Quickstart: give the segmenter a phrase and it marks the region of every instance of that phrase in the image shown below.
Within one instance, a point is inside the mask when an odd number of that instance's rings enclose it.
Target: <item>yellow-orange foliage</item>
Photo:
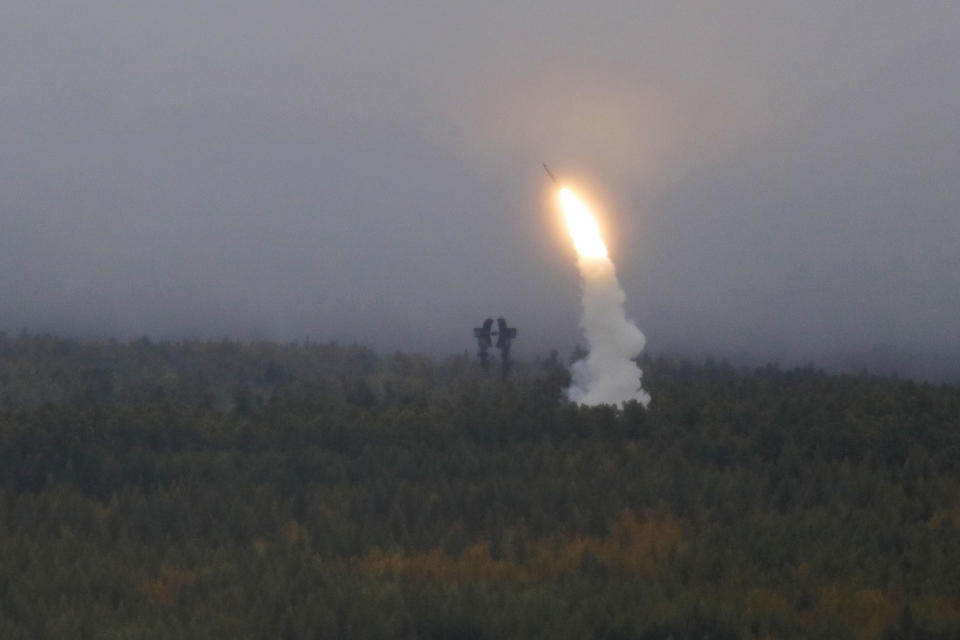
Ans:
[[[755,588],[747,591],[745,598],[746,609],[748,613],[759,616],[780,617],[786,617],[792,615],[793,611],[790,605],[784,596],[772,590],[760,588]]]
[[[938,510],[932,515],[927,524],[932,528],[936,528],[940,526],[944,523],[952,523],[954,527],[960,527],[960,506]]]
[[[280,537],[289,544],[294,544],[306,542],[308,535],[307,529],[301,525],[295,520],[292,519],[285,522],[280,529]]]
[[[374,549],[363,558],[362,565],[366,571],[400,576],[414,580],[436,582],[478,581],[487,582],[526,581],[531,579],[531,573],[526,567],[503,560],[494,560],[490,555],[489,546],[486,541],[480,541],[470,546],[457,556],[450,556],[438,549],[416,554],[390,554]]]
[[[823,587],[820,591],[820,597],[816,613],[828,613],[837,615],[847,621],[856,638],[864,640],[872,640],[879,637],[884,628],[896,620],[902,606],[901,599],[894,594],[876,589],[854,589],[835,584]]]
[[[912,604],[915,610],[922,617],[930,620],[952,624],[960,624],[960,601],[943,597],[942,596],[930,595],[922,598]]]
[[[93,508],[93,513],[96,519],[100,522],[102,522],[109,518],[113,511],[113,505],[107,504],[94,503]]]
[[[145,594],[152,603],[164,606],[168,606],[174,603],[182,586],[194,582],[199,576],[202,571],[195,569],[183,569],[166,565],[162,565],[160,569],[160,576],[154,579],[146,580],[138,586],[138,590]]]
[[[491,557],[489,544],[485,539],[476,542],[454,557],[438,549],[416,554],[391,554],[375,549],[363,558],[362,567],[369,572],[390,574],[421,581],[446,582],[468,581],[483,582],[525,582],[549,578],[576,570],[589,554],[609,570],[626,575],[655,575],[666,558],[672,553],[684,553],[682,522],[673,517],[639,517],[627,509],[618,517],[607,536],[589,536],[564,539],[546,538],[535,541],[531,546],[530,560],[520,563]]]

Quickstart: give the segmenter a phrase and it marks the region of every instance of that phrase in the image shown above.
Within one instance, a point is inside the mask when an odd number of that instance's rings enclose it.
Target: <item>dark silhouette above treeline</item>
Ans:
[[[577,407],[562,399],[569,377],[560,357],[517,363],[506,382],[485,374],[467,354],[438,362],[405,353],[385,357],[359,346],[217,342],[90,344],[46,336],[0,337],[0,638],[644,638],[716,638],[947,639],[960,635],[960,389],[882,377],[828,375],[813,369],[738,369],[724,363],[693,364],[652,357],[642,361],[651,406]]]

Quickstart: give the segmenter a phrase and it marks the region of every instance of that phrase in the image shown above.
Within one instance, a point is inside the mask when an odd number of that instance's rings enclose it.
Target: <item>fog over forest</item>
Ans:
[[[551,2],[499,6],[434,2],[262,3],[232,2],[3,3],[0,13],[0,331],[48,332],[87,339],[154,337],[356,341],[382,351],[420,351],[436,357],[475,349],[469,330],[487,316],[504,315],[521,330],[513,355],[525,360],[580,343],[580,281],[541,160],[594,204],[627,298],[627,311],[647,336],[647,353],[726,358],[737,364],[812,362],[834,370],[870,369],[938,380],[960,380],[960,259],[960,182],[956,178],[960,140],[960,3],[870,2]]]

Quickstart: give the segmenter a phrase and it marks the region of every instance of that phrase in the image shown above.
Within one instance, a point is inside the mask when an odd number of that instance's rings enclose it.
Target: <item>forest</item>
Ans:
[[[564,399],[569,359],[556,353],[516,365],[506,380],[482,370],[470,353],[438,360],[405,353],[379,354],[361,346],[313,342],[88,342],[26,333],[0,336],[0,639],[123,639],[146,638],[673,639],[698,638],[948,639],[960,637],[960,389],[886,376],[829,374],[814,368],[740,368],[723,361],[687,362],[661,356],[641,359],[651,405],[577,407]]]

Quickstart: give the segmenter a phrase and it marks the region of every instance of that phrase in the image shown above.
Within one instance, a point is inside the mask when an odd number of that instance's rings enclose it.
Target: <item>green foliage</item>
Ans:
[[[505,384],[463,356],[438,363],[406,353],[383,357],[357,346],[221,342],[86,344],[56,338],[0,335],[0,638],[329,638],[947,638],[960,631],[960,397],[957,389],[868,376],[830,376],[809,368],[738,370],[724,363],[688,364],[657,358],[643,361],[651,407],[576,407],[561,399],[568,377],[557,357],[517,366]]]

